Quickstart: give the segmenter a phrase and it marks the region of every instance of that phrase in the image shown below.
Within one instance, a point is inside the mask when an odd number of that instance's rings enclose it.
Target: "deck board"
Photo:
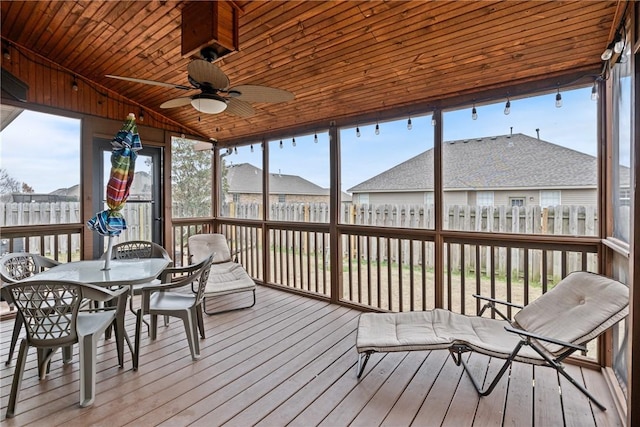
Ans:
[[[118,369],[114,340],[102,340],[99,344],[97,370],[97,396],[93,407],[78,407],[78,349],[75,345],[73,362],[64,366],[58,353],[53,359],[47,380],[38,381],[35,363],[35,350],[30,352],[15,419],[4,419],[16,357],[10,367],[1,366],[1,420],[5,426],[73,426],[106,425],[110,427],[147,425],[306,426],[312,425],[347,426],[515,425],[519,426],[576,425],[621,426],[602,373],[573,366],[567,368],[611,409],[600,412],[570,384],[550,369],[516,363],[490,396],[479,397],[462,368],[455,365],[446,351],[404,352],[372,355],[361,380],[356,379],[355,333],[359,311],[261,286],[257,290],[257,304],[253,308],[205,317],[206,338],[201,341],[201,358],[192,362],[181,322],[173,318],[167,327],[159,325],[157,340],[151,341],[144,330],[141,342],[140,370],[132,371],[129,351],[125,350],[125,369]],[[502,361],[474,354],[466,356],[476,375],[492,378]],[[0,325],[0,356],[6,359],[13,321],[2,321]],[[248,301],[251,295],[210,302],[210,307],[221,308]],[[134,331],[133,316],[128,316],[126,326],[130,336]]]

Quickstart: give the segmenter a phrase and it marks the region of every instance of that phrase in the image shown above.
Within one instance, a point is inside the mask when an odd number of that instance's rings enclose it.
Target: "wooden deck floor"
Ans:
[[[72,364],[63,365],[59,353],[55,356],[47,380],[38,381],[34,364],[35,350],[30,351],[15,419],[4,419],[15,362],[5,367],[12,322],[4,321],[1,325],[2,388],[1,399],[2,423],[6,426],[125,426],[180,425],[225,426],[341,426],[412,425],[435,426],[507,425],[520,426],[621,426],[602,375],[595,371],[569,367],[610,409],[604,413],[593,406],[571,385],[559,379],[552,369],[518,364],[490,396],[479,398],[469,379],[444,351],[381,354],[373,355],[361,380],[355,378],[355,331],[359,312],[346,308],[258,286],[256,307],[205,318],[207,338],[201,341],[201,359],[192,362],[181,322],[174,319],[167,328],[161,326],[155,343],[143,337],[139,371],[132,371],[128,349],[125,369],[118,369],[113,339],[99,344],[96,403],[90,408],[79,408],[77,353]],[[498,364],[484,357],[471,357],[470,362],[478,372],[492,374]],[[132,317],[127,324],[133,334]]]

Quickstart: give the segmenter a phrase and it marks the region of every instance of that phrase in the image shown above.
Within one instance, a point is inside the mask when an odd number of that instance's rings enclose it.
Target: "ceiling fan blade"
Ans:
[[[190,78],[200,83],[206,83],[216,89],[226,89],[229,85],[229,80],[225,73],[218,67],[212,63],[199,59],[195,59],[189,63],[187,69]]]
[[[244,101],[240,100],[236,98],[226,98],[227,107],[224,112],[238,116],[243,117],[250,117],[254,115],[255,111],[253,107],[248,103]]]
[[[234,98],[249,102],[267,102],[272,103],[285,102],[294,99],[294,94],[288,91],[280,89],[257,85],[240,85],[229,89],[229,91],[239,92],[241,94]]]
[[[181,98],[176,98],[165,102],[160,105],[160,108],[166,109],[167,108],[172,108],[179,107],[191,104],[191,97],[179,97]]]
[[[142,79],[127,77],[111,75],[106,75],[106,77],[116,79],[128,81],[138,83],[160,86],[171,88],[187,90],[191,90],[194,88],[189,86],[177,85],[168,83]]]
[[[212,143],[206,142],[202,141],[204,142],[198,142],[193,145],[193,150],[196,151],[208,151],[213,150],[214,146]]]

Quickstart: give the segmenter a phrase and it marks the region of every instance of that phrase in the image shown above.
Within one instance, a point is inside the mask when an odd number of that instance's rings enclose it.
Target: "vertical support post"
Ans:
[[[342,256],[341,237],[338,227],[340,212],[340,206],[341,186],[340,175],[341,163],[339,133],[335,122],[331,121],[329,128],[330,162],[330,207],[329,230],[330,264],[330,277],[331,289],[330,298],[332,303],[338,303],[342,294]]]
[[[442,308],[444,304],[444,239],[442,235],[443,227],[444,204],[443,187],[442,143],[443,137],[442,110],[434,108],[433,117],[435,121],[434,132],[434,200],[435,211],[434,213],[435,231],[434,251],[435,305],[436,308]]]

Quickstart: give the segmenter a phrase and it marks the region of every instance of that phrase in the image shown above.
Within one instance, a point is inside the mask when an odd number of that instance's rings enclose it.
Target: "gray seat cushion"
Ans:
[[[237,292],[254,290],[256,285],[252,278],[247,273],[245,269],[239,264],[230,262],[212,265],[204,293],[205,298],[210,297],[223,295]]]
[[[502,358],[507,358],[520,340],[519,336],[505,331],[504,327],[509,325],[507,321],[473,316],[468,316],[441,309],[429,310],[431,311],[391,313],[365,313],[360,316],[355,349],[360,353],[369,351],[384,352],[447,349],[456,344],[463,344],[481,353]],[[530,348],[523,348],[520,352],[518,360],[532,363],[543,364],[542,358]]]

